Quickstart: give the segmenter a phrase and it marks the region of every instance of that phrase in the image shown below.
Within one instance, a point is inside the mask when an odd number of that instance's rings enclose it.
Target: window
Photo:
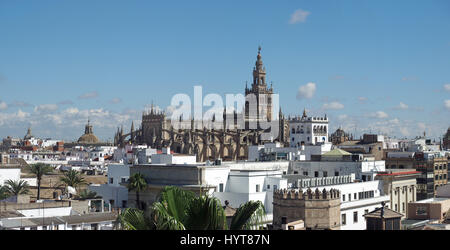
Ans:
[[[327,177],[328,176],[328,172],[327,171],[323,171],[323,177]]]
[[[108,183],[113,184],[113,178],[110,178],[110,182]]]
[[[345,201],[345,195],[346,197],[345,193],[343,196],[342,194],[342,200]]]
[[[319,172],[317,171],[315,171],[314,174],[315,177],[319,177]]]
[[[223,182],[222,184],[221,182],[219,185],[219,192],[223,192],[224,186]],[[270,189],[270,186],[269,187]]]
[[[405,212],[405,203],[403,201],[402,206],[402,212]]]
[[[294,171],[294,174],[298,174],[298,171]]]
[[[348,200],[351,201],[351,194],[348,194]]]
[[[368,214],[369,212],[368,208],[367,210],[366,208],[364,211],[364,214]]]
[[[304,171],[303,174],[304,176],[308,176],[308,171]]]
[[[335,176],[339,176],[339,172],[337,171],[335,171]]]
[[[354,200],[358,199],[357,198],[357,193],[354,193]]]
[[[126,178],[121,178],[121,183],[125,183],[126,182]]]
[[[127,200],[122,200],[122,208],[126,208],[127,206]]]
[[[277,190],[277,185],[273,185],[273,189],[276,190]]]
[[[270,190],[270,185],[267,185],[267,189]]]
[[[439,176],[437,174],[435,177],[435,180],[438,180],[439,178]]]
[[[416,211],[416,215],[427,215],[427,208],[425,207],[417,207]]]
[[[358,212],[354,212],[353,215],[353,219],[354,223],[357,223],[358,221]]]
[[[399,205],[395,204],[395,211],[398,211],[398,206]]]
[[[260,185],[258,183],[256,186],[256,192],[260,192]]]
[[[342,219],[341,218],[342,225],[346,225],[346,214],[343,214],[341,215]]]

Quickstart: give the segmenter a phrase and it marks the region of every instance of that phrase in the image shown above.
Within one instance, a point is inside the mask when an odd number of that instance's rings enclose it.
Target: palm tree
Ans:
[[[40,198],[40,194],[41,182],[43,175],[46,175],[52,172],[53,172],[53,168],[50,165],[41,163],[39,163],[31,165],[31,172],[35,174],[37,179],[37,200],[41,199]]]
[[[72,169],[64,173],[64,176],[60,178],[60,181],[66,185],[66,186],[70,186],[75,188],[75,189],[80,185],[85,184],[87,183],[83,177],[82,178],[81,173],[75,170]]]
[[[5,199],[9,197],[9,194],[7,190],[6,186],[4,186],[0,185],[0,200],[1,200]]]
[[[167,186],[161,193],[159,201],[154,203],[149,212],[131,208],[125,209],[118,218],[117,223],[121,229],[130,230],[147,230],[151,229],[164,230],[223,230],[228,228],[224,209],[217,198],[204,195],[197,196],[192,192],[183,190],[177,187],[171,186]],[[231,221],[230,229],[235,230],[249,229],[253,228],[261,223],[265,217],[264,206],[260,201],[250,201],[241,205],[237,210]]]
[[[127,189],[128,187],[129,191],[135,191],[136,193],[136,198],[137,208],[141,210],[141,206],[139,193],[147,188],[147,183],[144,177],[141,173],[136,173],[131,176],[130,175],[128,186],[127,184]]]
[[[17,196],[23,194],[28,194],[29,192],[29,186],[27,182],[23,180],[19,180],[15,181],[11,180],[8,180],[4,183],[6,183],[6,192],[11,196]]]

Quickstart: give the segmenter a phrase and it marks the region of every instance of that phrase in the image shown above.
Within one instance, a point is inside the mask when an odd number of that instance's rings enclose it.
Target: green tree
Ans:
[[[144,177],[141,173],[136,173],[131,176],[130,176],[128,185],[127,186],[128,190],[131,191],[135,191],[136,193],[136,198],[137,208],[139,209],[143,209],[140,200],[140,192],[146,189],[147,185],[147,183]]]
[[[183,190],[177,187],[171,186],[166,186],[162,192],[158,201],[153,204],[149,211],[144,211],[132,208],[125,209],[118,218],[117,223],[119,228],[127,230],[147,230],[151,229],[164,230],[223,230],[228,229],[224,209],[217,198],[204,195],[197,196],[192,192]],[[263,204],[259,201],[250,201],[240,206],[233,217],[229,229],[235,230],[239,230],[255,228],[264,221],[265,214]]]
[[[72,169],[64,173],[63,177],[60,178],[60,181],[67,186],[70,186],[75,188],[75,189],[81,185],[87,183],[83,177],[82,178],[81,173],[75,170]]]
[[[103,198],[100,196],[98,196],[96,192],[87,190],[86,188],[85,190],[81,191],[78,196],[79,199],[92,199]]]
[[[11,196],[15,196],[23,194],[28,194],[30,193],[29,188],[29,186],[27,182],[23,180],[19,180],[15,181],[11,180],[7,180],[5,183],[6,188],[6,192]]]
[[[43,175],[46,175],[53,172],[53,168],[50,165],[41,163],[37,163],[30,166],[30,171],[34,174],[36,175],[37,181],[37,200],[41,199],[40,198],[40,194],[41,182]]]
[[[9,194],[7,190],[6,186],[4,186],[0,185],[0,200],[1,200],[5,199],[9,197]]]

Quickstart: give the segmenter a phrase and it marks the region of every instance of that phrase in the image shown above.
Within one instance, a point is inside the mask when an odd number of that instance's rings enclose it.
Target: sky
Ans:
[[[193,98],[194,86],[202,86],[203,94],[216,93],[220,95],[244,93],[245,81],[252,82],[252,72],[259,45],[267,74],[267,79],[279,95],[282,112],[287,115],[300,115],[305,107],[311,116],[329,116],[331,130],[341,127],[359,137],[362,133],[382,133],[397,138],[412,138],[422,135],[439,140],[450,125],[450,0],[415,1],[411,0],[377,1],[358,0],[326,1],[233,1],[178,1],[52,0],[28,1],[0,0],[0,139],[8,136],[23,137],[30,126],[34,135],[41,138],[75,140],[83,134],[88,117],[94,127],[94,132],[101,140],[111,141],[119,125],[128,131],[132,123],[140,124],[142,112],[152,104],[167,110],[174,95],[182,92]]]

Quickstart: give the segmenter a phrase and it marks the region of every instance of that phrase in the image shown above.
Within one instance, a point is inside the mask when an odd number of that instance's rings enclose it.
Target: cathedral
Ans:
[[[164,147],[170,147],[175,153],[197,155],[197,161],[201,162],[219,159],[226,161],[246,160],[248,156],[248,146],[253,145],[260,145],[266,142],[279,142],[283,145],[289,145],[289,124],[280,109],[277,117],[273,117],[273,86],[268,87],[266,81],[266,70],[262,62],[261,47],[259,47],[256,61],[253,71],[253,81],[250,89],[246,84],[245,91],[245,108],[239,113],[235,111],[229,112],[224,108],[222,120],[223,124],[220,129],[210,127],[203,121],[188,121],[190,126],[174,128],[171,120],[164,112],[158,111],[152,106],[150,110],[143,112],[140,128],[135,131],[133,122],[129,133],[124,134],[123,128],[118,129],[114,137],[115,145],[122,146],[127,143],[138,144],[145,144],[154,148],[160,149]],[[273,125],[267,128],[260,126],[263,120]],[[243,126],[238,125],[240,118],[243,122]],[[261,135],[271,134],[270,139]],[[214,115],[211,122],[217,122]],[[272,129],[274,124],[278,129]],[[226,124],[231,120],[233,124]],[[180,123],[183,117],[179,117]]]

